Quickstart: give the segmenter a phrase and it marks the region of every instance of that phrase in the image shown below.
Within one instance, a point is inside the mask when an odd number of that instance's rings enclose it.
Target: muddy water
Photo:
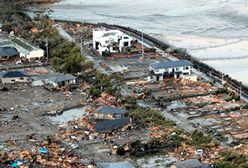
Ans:
[[[57,124],[63,124],[67,122],[72,120],[77,119],[86,114],[85,110],[86,110],[87,107],[79,107],[81,108],[76,108],[65,111],[60,115],[52,116],[49,117],[52,122],[52,123]]]

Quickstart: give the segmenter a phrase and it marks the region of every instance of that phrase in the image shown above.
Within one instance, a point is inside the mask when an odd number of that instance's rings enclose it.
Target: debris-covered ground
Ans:
[[[243,142],[243,145],[236,146],[233,150],[246,153],[247,133],[247,104],[239,98],[238,94],[224,87],[220,87],[201,78],[196,82],[184,79],[168,78],[159,83],[151,83],[144,79],[148,72],[147,67],[152,62],[169,60],[165,56],[158,53],[147,53],[152,56],[140,59],[140,55],[127,55],[122,53],[114,55],[110,58],[103,58],[93,52],[90,46],[94,25],[74,23],[58,23],[64,29],[72,36],[76,43],[80,43],[80,38],[84,36],[84,52],[88,52],[92,60],[96,59],[101,67],[98,71],[102,68],[109,72],[111,76],[98,72],[94,69],[77,75],[77,87],[73,89],[62,87],[54,91],[50,90],[38,83],[52,75],[56,75],[54,69],[49,66],[22,68],[33,81],[28,83],[18,83],[7,86],[1,85],[0,98],[0,167],[79,167],[94,166],[99,163],[126,161],[138,167],[163,167],[168,166],[179,160],[184,160],[196,158],[210,165],[214,164],[216,160],[221,158],[221,152],[228,150],[232,146]],[[140,52],[141,45],[137,42],[132,52]],[[108,109],[107,115],[98,111],[99,107]],[[3,66],[16,66],[15,63],[7,63]],[[113,109],[119,112],[118,115],[111,113]],[[115,74],[118,70],[122,74]]]

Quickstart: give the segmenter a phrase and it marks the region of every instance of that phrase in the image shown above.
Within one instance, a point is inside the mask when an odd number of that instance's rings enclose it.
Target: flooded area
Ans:
[[[50,116],[49,118],[54,124],[58,124],[60,125],[72,120],[77,119],[81,117],[86,114],[85,111],[88,108],[86,107],[79,107],[81,108],[76,108],[64,111],[62,114],[54,116]]]

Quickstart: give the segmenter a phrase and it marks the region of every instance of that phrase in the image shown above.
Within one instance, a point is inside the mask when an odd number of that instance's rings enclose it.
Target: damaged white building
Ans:
[[[93,48],[101,54],[99,55],[103,55],[104,52],[116,53],[117,52],[122,52],[125,47],[131,47],[132,45],[133,38],[132,38],[129,36],[118,30],[107,30],[103,28],[93,29]]]

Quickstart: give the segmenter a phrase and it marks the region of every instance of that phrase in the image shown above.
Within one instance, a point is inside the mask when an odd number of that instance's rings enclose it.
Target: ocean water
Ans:
[[[178,47],[186,48],[190,54],[219,70],[230,75],[234,78],[248,85],[248,78],[244,78],[248,72],[248,0],[134,0],[63,0],[49,7],[55,11],[50,16],[57,19],[61,19],[96,23],[100,22],[104,22],[112,24],[119,24],[135,28],[150,34],[160,39],[170,43]]]

